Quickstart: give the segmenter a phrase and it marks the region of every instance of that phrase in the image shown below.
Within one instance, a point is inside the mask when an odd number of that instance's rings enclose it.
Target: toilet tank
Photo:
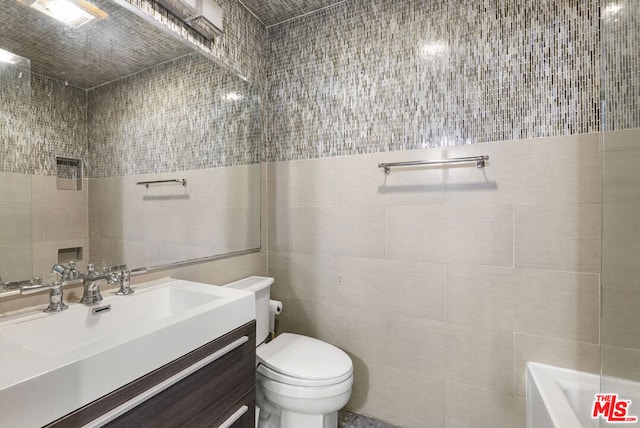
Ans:
[[[275,278],[255,276],[251,276],[231,283],[225,284],[224,286],[252,292],[255,294],[256,310],[256,346],[263,342],[269,336],[270,298],[270,288]]]

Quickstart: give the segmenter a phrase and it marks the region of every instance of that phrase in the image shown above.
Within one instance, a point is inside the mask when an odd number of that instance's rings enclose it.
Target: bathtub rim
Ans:
[[[599,375],[535,362],[528,362],[526,366],[527,377],[526,375],[527,389],[527,393],[535,392],[543,403],[548,416],[555,427],[576,428],[583,428],[582,424],[578,418],[565,393],[561,386],[561,382],[565,383],[578,383],[584,380],[585,376],[599,378]],[[527,421],[529,422],[529,414],[527,414]],[[527,413],[531,410],[527,407]],[[597,389],[599,391],[599,380]]]

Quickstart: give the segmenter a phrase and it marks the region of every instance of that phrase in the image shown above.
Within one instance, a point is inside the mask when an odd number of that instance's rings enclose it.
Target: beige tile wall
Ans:
[[[526,361],[537,361],[594,372],[599,371],[600,204],[601,197],[600,140],[599,134],[483,144],[460,147],[396,152],[267,164],[268,220],[268,272],[276,280],[272,294],[286,303],[280,329],[311,335],[345,348],[355,363],[355,385],[349,408],[406,427],[524,426],[524,374]],[[395,169],[387,176],[376,165],[381,162],[479,155],[491,156],[486,169],[467,166]]]
[[[89,198],[88,180],[83,180],[82,190],[77,191],[57,189],[57,176],[33,175],[32,180],[33,267],[33,276],[41,276],[45,282],[50,280],[50,272],[52,265],[58,263],[58,249],[82,247],[83,259],[78,261],[77,265],[80,270],[86,270],[86,264],[90,260],[88,202]]]
[[[87,263],[114,265],[125,263],[131,267],[152,266],[183,260],[260,247],[262,239],[266,239],[266,226],[261,227],[260,185],[261,166],[256,164],[178,173],[188,181],[187,188],[177,185],[147,189],[134,183],[141,180],[174,178],[176,174],[84,180],[81,191],[58,190],[56,176],[28,175],[1,173],[4,178],[0,194],[0,225],[13,224],[12,228],[0,228],[0,273],[5,281],[20,280],[40,275],[45,282],[52,280],[50,269],[58,260],[58,249],[82,247],[83,259],[77,261],[78,268],[85,272]],[[266,274],[266,257],[258,262],[254,260],[243,268],[248,258],[210,263],[188,269],[160,273],[161,276],[184,273],[187,279],[205,282],[224,283],[254,274]],[[45,302],[47,297],[43,294],[30,298],[12,298],[0,304],[0,313]],[[74,299],[80,296],[66,294],[65,299]]]
[[[125,263],[131,267],[154,266],[184,260],[251,249],[260,247],[260,164],[242,166],[145,175],[91,179],[90,184],[89,210],[92,260],[97,263],[104,261],[110,266]],[[140,181],[178,179],[187,179],[187,187],[176,183],[145,186],[135,184]]]
[[[638,202],[640,195],[640,176],[636,168],[640,160],[640,129],[630,130],[604,133],[603,170],[603,223],[602,294],[602,325],[603,360],[602,368],[603,374],[636,380],[640,380],[640,291],[638,285],[638,274],[640,274],[640,206]]]
[[[31,251],[32,246],[31,237],[31,223],[30,219],[31,209],[31,175],[18,173],[0,172],[0,277],[6,282],[23,280],[31,277],[31,262],[32,258]]]

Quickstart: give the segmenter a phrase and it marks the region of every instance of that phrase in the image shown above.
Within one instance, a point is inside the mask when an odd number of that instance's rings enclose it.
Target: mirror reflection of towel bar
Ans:
[[[170,179],[168,180],[162,180],[146,181],[138,182],[135,184],[140,185],[145,185],[146,188],[148,188],[150,184],[154,184],[173,183],[177,183],[181,184],[186,187],[187,183],[187,179]]]
[[[446,159],[435,161],[412,161],[389,163],[379,163],[378,166],[380,168],[384,168],[385,174],[390,174],[391,167],[411,166],[426,165],[435,165],[442,164],[459,163],[476,162],[477,168],[485,168],[485,161],[489,159],[489,156],[486,155],[482,156],[465,157]]]

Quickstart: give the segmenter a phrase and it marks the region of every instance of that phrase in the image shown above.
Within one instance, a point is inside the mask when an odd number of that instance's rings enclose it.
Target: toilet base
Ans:
[[[281,424],[280,428],[292,428],[296,427],[317,428],[337,428],[337,412],[333,412],[325,415],[313,415],[298,413],[293,413],[282,409],[281,416]]]
[[[260,411],[260,416],[258,424],[258,428],[298,428],[302,427],[309,428],[338,428],[338,423],[337,412],[333,412],[325,415],[315,415],[298,413],[282,410],[278,416],[264,411]]]
[[[338,428],[338,414],[337,410],[332,412],[311,414],[284,409],[279,405],[267,399],[264,394],[261,388],[262,384],[259,382],[256,391],[256,399],[257,405],[260,409],[257,428]],[[337,404],[334,409],[343,407],[348,400],[351,390],[339,397],[335,397],[340,401],[331,404]],[[320,404],[324,400],[314,400],[316,404]],[[271,398],[283,398],[275,396]],[[325,407],[324,411],[328,410]]]

